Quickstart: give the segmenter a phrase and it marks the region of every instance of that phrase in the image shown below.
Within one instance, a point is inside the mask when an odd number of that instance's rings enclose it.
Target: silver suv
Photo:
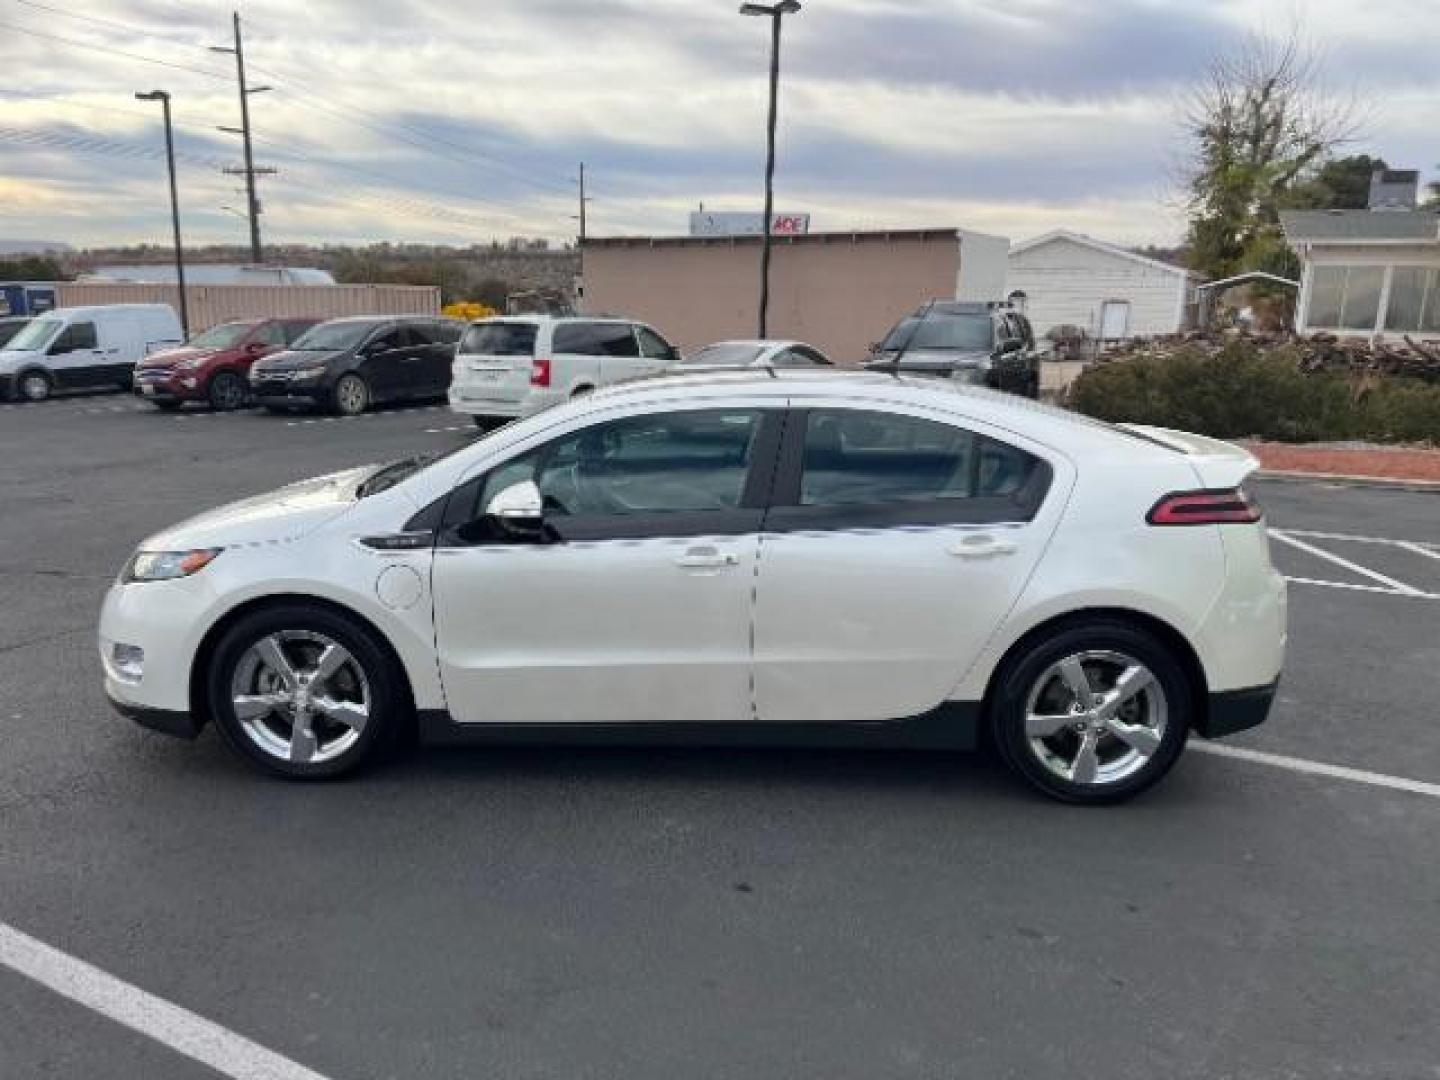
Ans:
[[[478,426],[487,427],[498,421],[527,417],[552,405],[620,381],[655,374],[679,360],[680,352],[653,328],[630,320],[574,317],[526,316],[485,319],[471,324],[463,336],[454,361],[449,400],[452,411],[472,416]]]

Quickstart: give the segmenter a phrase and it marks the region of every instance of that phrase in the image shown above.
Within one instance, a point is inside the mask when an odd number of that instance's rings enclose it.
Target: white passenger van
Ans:
[[[0,350],[0,396],[41,402],[58,389],[104,387],[129,388],[135,365],[150,352],[182,343],[183,337],[180,324],[172,307],[164,304],[119,304],[102,306],[53,309],[34,319]]]
[[[607,385],[660,372],[680,360],[680,352],[651,327],[629,320],[604,318],[529,316],[497,318],[473,322],[461,340],[453,366],[449,400],[452,411],[472,416],[478,426],[489,427],[507,420],[529,416],[546,408]]]

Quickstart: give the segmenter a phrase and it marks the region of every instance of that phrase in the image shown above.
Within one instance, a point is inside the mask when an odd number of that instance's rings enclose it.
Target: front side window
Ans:
[[[283,337],[282,344],[293,344],[316,324],[308,322],[287,322],[283,324]]]
[[[403,328],[397,328],[377,336],[365,344],[365,352],[370,355],[375,356],[407,347],[410,341],[410,331]]]
[[[258,344],[266,346],[281,346],[287,343],[287,338],[284,325],[276,322],[265,324],[252,338],[252,344]]]
[[[776,500],[793,504],[773,512],[780,527],[831,526],[835,527],[1030,520],[1049,486],[1050,468],[1042,460],[1018,448],[949,423],[884,412],[818,408],[804,413],[803,444],[786,459],[798,459],[798,477],[792,474],[788,493],[783,487]]]
[[[659,359],[665,359],[669,357],[672,350],[668,343],[655,332],[646,327],[637,327],[636,331],[639,341],[640,353],[644,358]]]
[[[532,479],[541,491],[547,516],[615,516],[734,510],[739,509],[760,426],[761,412],[753,410],[704,410],[633,417],[596,424],[532,451],[496,470],[487,479],[476,505],[481,514],[491,498],[507,486]]]
[[[91,322],[79,322],[70,324],[59,336],[51,348],[52,353],[67,352],[97,348],[97,338],[95,324]]]

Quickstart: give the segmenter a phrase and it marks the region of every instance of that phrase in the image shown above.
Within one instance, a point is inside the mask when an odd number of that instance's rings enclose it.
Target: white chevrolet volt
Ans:
[[[145,540],[107,596],[99,628],[106,692],[120,711],[149,727],[193,738],[208,721],[250,762],[290,778],[334,778],[376,758],[408,731],[432,740],[652,740],[993,749],[1019,775],[1049,795],[1079,803],[1116,801],[1148,787],[1172,768],[1191,733],[1216,739],[1264,721],[1276,690],[1287,636],[1285,584],[1271,565],[1262,513],[1240,486],[1257,463],[1241,448],[1158,428],[1117,428],[986,390],[878,374],[789,370],[682,375],[614,386],[511,425],[444,457],[361,468],[297,484],[204,514]]]

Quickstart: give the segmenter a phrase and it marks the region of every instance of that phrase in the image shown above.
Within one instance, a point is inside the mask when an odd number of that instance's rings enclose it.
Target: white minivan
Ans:
[[[105,387],[129,388],[135,365],[152,351],[180,344],[184,336],[174,310],[167,304],[119,304],[100,306],[53,309],[34,319],[0,350],[0,396],[41,402],[58,389]]]
[[[449,400],[453,411],[472,416],[478,426],[487,427],[498,421],[530,416],[552,405],[617,382],[657,373],[680,360],[680,352],[650,326],[631,321],[605,318],[528,316],[486,319],[472,323],[461,340],[453,366]]]

